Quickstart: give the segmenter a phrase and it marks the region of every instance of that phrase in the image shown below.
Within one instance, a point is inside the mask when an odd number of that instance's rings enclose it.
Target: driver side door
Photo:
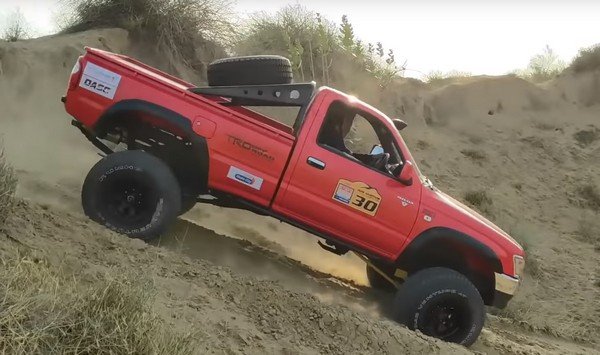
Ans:
[[[411,230],[417,215],[420,190],[420,185],[405,186],[392,176],[369,166],[356,159],[326,145],[319,141],[319,133],[327,118],[327,111],[320,116],[318,114],[302,147],[297,147],[291,160],[297,163],[287,171],[284,181],[273,206],[275,210],[303,222],[316,229],[338,238],[343,242],[377,254],[391,257],[399,252]],[[346,139],[347,147],[352,150],[364,149],[359,153],[369,152],[374,144],[373,140],[368,139],[371,127],[365,127],[364,122],[381,119],[369,113],[357,109],[357,116],[362,117]]]

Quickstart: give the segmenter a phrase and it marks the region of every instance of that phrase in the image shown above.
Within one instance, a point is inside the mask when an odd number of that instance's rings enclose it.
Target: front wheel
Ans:
[[[85,214],[93,220],[117,232],[139,239],[149,240],[161,234],[174,221],[181,210],[181,193],[178,181],[170,168],[160,159],[143,151],[134,150],[117,152],[107,156],[94,165],[85,179],[82,190],[82,203]]]
[[[394,300],[394,318],[399,322],[404,324],[413,330],[418,330],[427,335],[466,346],[472,345],[477,339],[484,324],[485,312],[484,303],[478,290],[465,276],[451,269],[439,267],[433,267],[416,272],[405,281],[398,291]]]

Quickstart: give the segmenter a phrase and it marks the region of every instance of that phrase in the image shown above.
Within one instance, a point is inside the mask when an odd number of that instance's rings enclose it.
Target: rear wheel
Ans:
[[[97,163],[89,172],[84,182],[82,192],[82,203],[85,214],[93,220],[117,232],[133,237],[148,240],[160,235],[175,219],[181,210],[181,194],[178,182],[171,169],[163,161],[145,152],[137,150],[118,152],[108,155]]]
[[[397,292],[394,302],[394,318],[413,330],[417,329],[427,335],[466,346],[472,345],[478,337],[484,324],[485,312],[484,303],[477,288],[463,275],[453,270],[440,267],[435,267],[418,271],[407,279]]]

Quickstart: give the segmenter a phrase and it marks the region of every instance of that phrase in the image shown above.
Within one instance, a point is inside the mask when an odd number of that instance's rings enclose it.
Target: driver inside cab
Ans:
[[[351,110],[341,108],[343,107],[332,108],[328,113],[319,136],[319,143],[335,149],[343,154],[359,161],[378,170],[385,172],[385,163],[389,158],[389,153],[369,154],[362,154],[353,152],[346,146],[346,140],[352,128],[356,114]]]

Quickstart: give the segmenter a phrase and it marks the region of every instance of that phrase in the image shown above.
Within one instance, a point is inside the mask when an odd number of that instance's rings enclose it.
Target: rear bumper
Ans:
[[[503,274],[495,273],[495,290],[493,302],[492,306],[499,308],[505,308],[507,304],[512,298],[516,292],[518,288],[520,283],[520,279],[516,278]]]

